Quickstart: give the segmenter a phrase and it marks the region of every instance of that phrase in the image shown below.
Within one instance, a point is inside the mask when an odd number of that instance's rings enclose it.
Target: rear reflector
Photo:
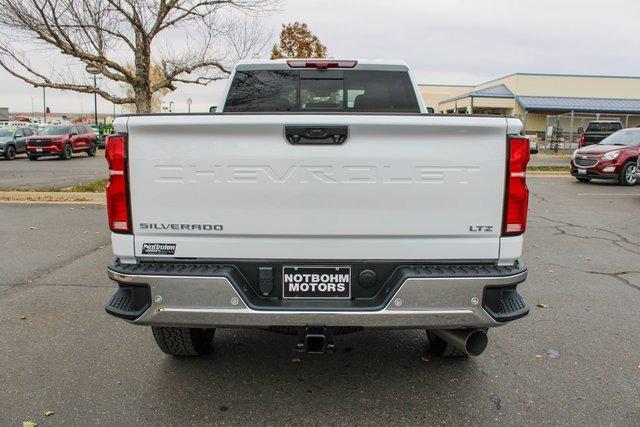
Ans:
[[[521,137],[511,137],[508,141],[508,155],[509,155],[507,167],[508,176],[505,197],[505,206],[503,228],[502,236],[514,236],[524,234],[527,220],[529,193],[526,183],[526,170],[530,157],[530,153],[529,140]]]
[[[126,167],[127,148],[126,145],[126,136],[121,134],[107,136],[105,157],[108,163],[109,171],[109,181],[106,188],[106,193],[109,227],[113,232],[124,233],[131,233],[131,227],[128,202],[128,189]]]
[[[321,70],[332,68],[353,68],[357,65],[358,61],[354,60],[287,60],[287,65],[291,68],[313,68]]]

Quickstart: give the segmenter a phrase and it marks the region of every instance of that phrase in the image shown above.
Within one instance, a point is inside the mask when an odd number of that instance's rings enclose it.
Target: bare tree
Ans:
[[[116,104],[134,104],[139,114],[151,111],[153,94],[177,90],[176,83],[205,85],[228,76],[230,64],[241,57],[251,56],[265,45],[257,18],[275,10],[281,0],[0,0],[0,66],[14,76],[34,86],[97,94]],[[94,87],[72,70],[71,65],[78,63],[92,68],[114,83],[114,88],[131,87],[124,96],[116,94],[117,90]],[[57,67],[51,71],[45,71],[42,66],[31,65],[30,57],[40,56],[44,52],[60,52],[67,60],[67,68]]]
[[[166,88],[153,92],[152,94],[150,106],[150,111],[160,111],[163,97],[171,91]],[[162,69],[156,64],[152,64],[149,79],[152,86],[165,79]],[[123,84],[126,95],[127,96],[135,100],[135,94],[132,87],[127,84]],[[133,111],[135,111],[135,104],[132,104],[127,105],[128,109],[134,108]],[[130,63],[127,67],[132,70],[135,69]]]
[[[265,52],[272,37],[272,33],[266,30],[260,20],[254,18],[240,21],[230,26],[226,33],[226,37],[232,54],[234,58],[241,59],[262,56]]]

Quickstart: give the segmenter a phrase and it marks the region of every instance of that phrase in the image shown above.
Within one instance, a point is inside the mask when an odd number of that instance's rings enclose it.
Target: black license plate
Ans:
[[[283,298],[312,299],[349,299],[351,296],[351,268],[342,266],[283,266]]]

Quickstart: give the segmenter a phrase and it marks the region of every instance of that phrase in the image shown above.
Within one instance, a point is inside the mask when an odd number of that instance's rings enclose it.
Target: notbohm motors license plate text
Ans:
[[[283,266],[283,298],[311,298],[315,299],[324,298],[350,298],[351,290],[351,267],[307,267]]]

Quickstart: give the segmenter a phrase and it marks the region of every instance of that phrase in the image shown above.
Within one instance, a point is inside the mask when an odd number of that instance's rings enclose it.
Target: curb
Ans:
[[[555,172],[549,172],[545,173],[537,172],[527,172],[527,178],[573,178],[571,177],[573,176],[568,173],[563,174]]]
[[[106,205],[106,197],[104,193],[60,192],[43,192],[21,191],[0,191],[0,203],[13,203],[34,204],[38,203],[57,204],[75,204],[98,205]]]

